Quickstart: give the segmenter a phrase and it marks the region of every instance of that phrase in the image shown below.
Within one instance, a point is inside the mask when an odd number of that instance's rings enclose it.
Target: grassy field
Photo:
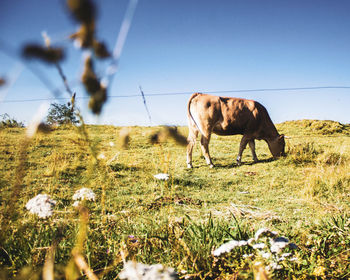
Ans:
[[[40,279],[54,270],[55,279],[88,277],[89,271],[100,279],[113,279],[122,271],[124,262],[131,260],[146,264],[160,263],[177,271],[181,279],[350,279],[350,126],[328,121],[301,120],[277,124],[278,131],[287,135],[287,157],[272,161],[266,142],[257,141],[256,146],[259,162],[254,165],[249,149],[244,152],[241,167],[234,164],[241,136],[223,137],[213,135],[210,147],[215,168],[209,169],[201,155],[199,145],[194,148],[193,169],[186,169],[186,149],[170,138],[153,145],[150,140],[162,127],[129,127],[127,132],[129,140],[119,134],[122,128],[109,126],[61,127],[46,134],[39,133],[31,139],[25,139],[25,128],[0,129],[0,203],[1,211],[0,278]],[[265,255],[267,249],[256,249],[251,246],[242,246],[219,256],[214,256],[213,251],[229,240],[249,240],[262,228],[268,228],[297,245],[296,249],[286,248],[292,258],[278,259],[275,254]],[[39,194],[47,194],[57,202],[52,216],[42,219],[28,212],[25,207],[28,200]],[[96,195],[95,201],[87,201],[78,208],[72,206],[75,191],[84,187],[92,189]],[[158,173],[167,173],[171,176],[166,182],[153,177]],[[78,256],[82,257],[88,269],[78,265]],[[187,128],[179,128],[180,133],[187,136]],[[265,238],[262,242],[266,244],[272,240]]]

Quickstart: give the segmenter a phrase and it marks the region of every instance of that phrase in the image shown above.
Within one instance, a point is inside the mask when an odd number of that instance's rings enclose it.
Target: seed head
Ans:
[[[69,38],[75,40],[80,48],[88,48],[93,46],[95,29],[95,25],[93,21],[90,23],[86,23],[81,25],[78,31],[69,36]]]
[[[101,58],[101,59],[110,57],[111,55],[106,46],[103,42],[100,42],[96,40],[93,41],[93,46],[94,52],[96,56],[96,57]]]
[[[67,0],[67,5],[73,16],[75,20],[76,20],[81,23],[90,23],[95,19],[96,13],[96,8],[92,1],[88,0]]]
[[[25,45],[22,51],[22,54],[25,58],[29,59],[33,59],[34,58],[39,59],[47,63],[56,63],[62,61],[64,58],[64,53],[63,49],[58,47],[54,48],[54,47],[47,48],[37,44],[29,44]]]

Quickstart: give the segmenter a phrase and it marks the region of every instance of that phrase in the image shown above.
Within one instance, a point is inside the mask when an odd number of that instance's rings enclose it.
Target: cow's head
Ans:
[[[282,134],[283,135],[279,135],[274,139],[269,141],[268,144],[270,150],[274,158],[277,158],[281,156],[285,156],[285,144],[284,135]]]

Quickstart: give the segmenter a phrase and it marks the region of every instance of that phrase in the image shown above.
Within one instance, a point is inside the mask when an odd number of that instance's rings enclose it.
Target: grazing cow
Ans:
[[[199,132],[201,133],[201,139],[200,143],[202,151],[207,163],[210,167],[214,167],[210,157],[208,146],[212,132],[218,135],[234,135],[239,134],[243,135],[240,144],[237,160],[237,164],[240,164],[243,151],[248,143],[251,150],[254,162],[258,161],[255,151],[255,139],[266,141],[271,153],[274,158],[284,155],[284,150],[285,146],[284,135],[280,135],[272,122],[266,109],[259,102],[239,98],[223,97],[214,96],[200,93],[194,93],[189,100],[188,105],[188,119],[189,131],[187,151],[187,164],[188,168],[192,168],[192,153],[195,142]]]

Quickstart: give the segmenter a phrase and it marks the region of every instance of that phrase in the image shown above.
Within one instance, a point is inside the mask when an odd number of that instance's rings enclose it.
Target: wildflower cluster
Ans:
[[[135,280],[171,280],[178,279],[177,275],[173,268],[166,268],[161,264],[148,265],[131,261],[129,261],[124,264],[124,269],[120,272],[119,277],[120,279]]]
[[[40,218],[44,218],[44,219],[49,217],[52,216],[53,212],[53,208],[56,204],[56,201],[52,199],[49,195],[45,194],[39,194],[33,198],[28,201],[25,207],[30,213],[38,215]],[[73,196],[73,200],[75,200],[74,207],[78,207],[79,205],[79,200],[84,201],[82,200],[95,201],[96,196],[94,192],[90,189],[88,188],[82,188],[75,192]]]
[[[283,261],[297,261],[290,252],[286,253],[282,252],[287,248],[294,249],[298,248],[296,244],[290,242],[287,238],[278,236],[277,232],[270,230],[266,228],[263,228],[258,230],[255,234],[254,238],[250,238],[249,240],[239,240],[241,241],[233,240],[225,243],[215,250],[212,253],[214,257],[220,257],[225,254],[229,253],[236,248],[243,247],[248,247],[253,249],[254,253],[250,254],[245,254],[241,256],[244,258],[254,258],[259,257],[265,260],[267,264],[266,269],[271,271],[275,270],[279,270],[283,268],[280,263]]]
[[[168,180],[169,178],[169,174],[164,173],[161,173],[154,175],[155,178],[159,180]]]
[[[53,207],[56,205],[56,201],[51,199],[49,195],[45,194],[39,194],[33,198],[28,201],[26,205],[26,209],[30,211],[30,213],[38,215],[41,218],[46,218],[52,216],[53,212]]]
[[[95,201],[96,196],[94,192],[91,189],[87,188],[82,188],[78,190],[77,190],[73,196],[73,200],[78,201],[78,200],[82,200]]]

